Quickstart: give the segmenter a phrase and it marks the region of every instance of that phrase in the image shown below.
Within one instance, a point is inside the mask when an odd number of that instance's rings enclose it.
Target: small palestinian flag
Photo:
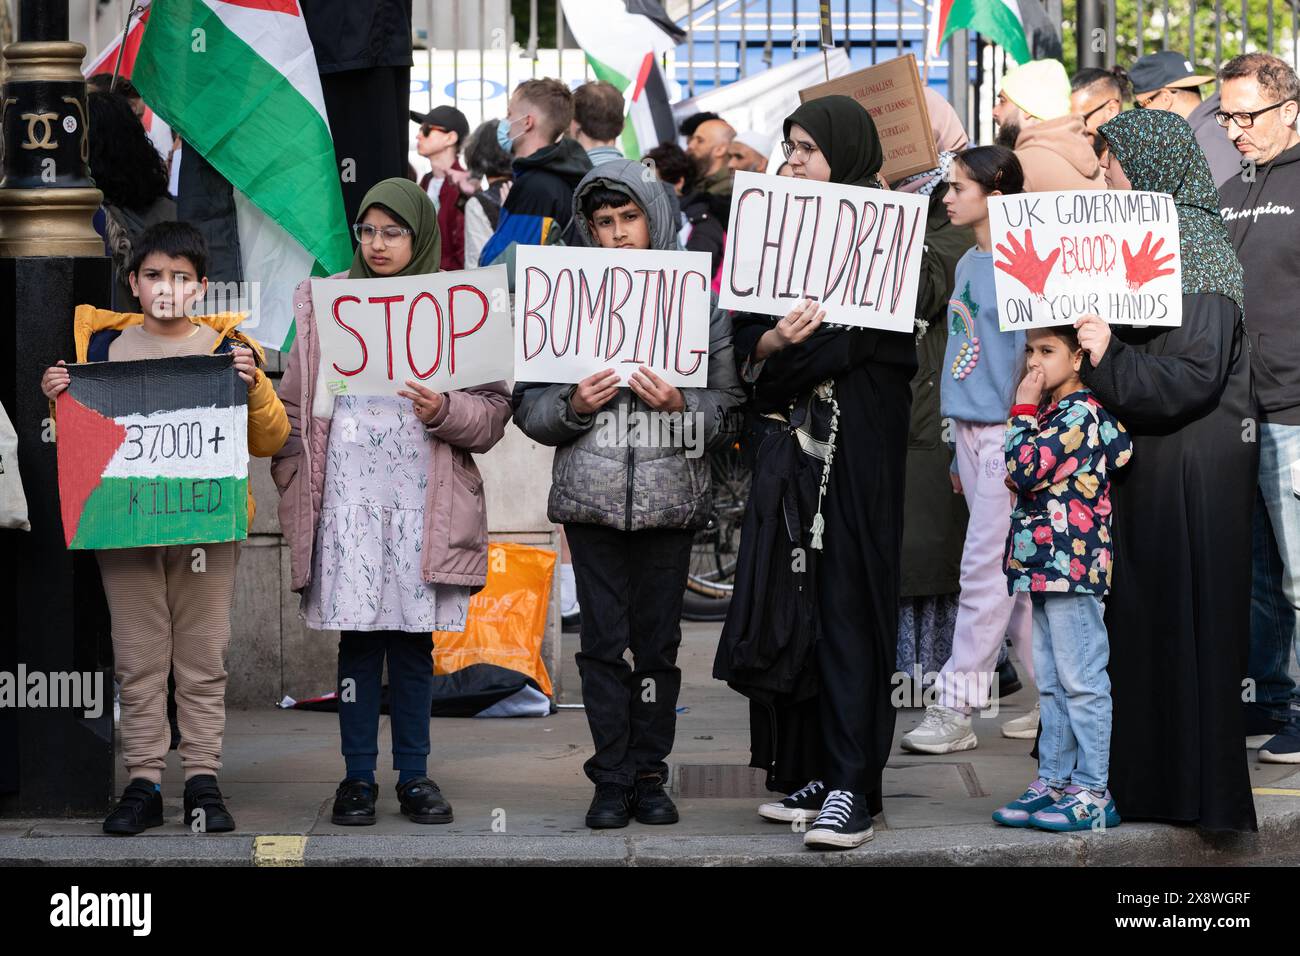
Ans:
[[[233,368],[233,356],[228,354],[135,361],[101,362],[69,366],[70,386],[56,398],[58,480],[65,541],[69,549],[105,549],[230,541],[247,537],[247,389]]]

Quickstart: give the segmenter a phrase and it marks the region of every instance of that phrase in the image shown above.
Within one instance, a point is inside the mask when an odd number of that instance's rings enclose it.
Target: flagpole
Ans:
[[[928,86],[928,78],[930,70],[931,59],[930,36],[930,9],[929,0],[921,0],[923,13],[923,86]]]
[[[128,11],[110,83],[110,91],[115,91],[120,68],[131,24],[132,18],[144,11],[144,5],[135,5]]]

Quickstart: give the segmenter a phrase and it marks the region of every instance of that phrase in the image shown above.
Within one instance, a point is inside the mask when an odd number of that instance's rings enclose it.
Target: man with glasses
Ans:
[[[1104,139],[1096,135],[1097,128],[1122,112],[1127,78],[1118,68],[1111,70],[1095,68],[1085,68],[1072,77],[1070,102],[1071,112],[1083,120],[1085,136],[1093,146],[1094,152],[1099,156],[1105,147]]]
[[[1135,108],[1166,110],[1183,117],[1191,127],[1209,163],[1216,187],[1241,171],[1239,157],[1215,122],[1214,114],[1220,107],[1220,97],[1217,92],[1202,101],[1200,87],[1215,80],[1213,75],[1198,74],[1185,56],[1177,51],[1162,51],[1144,56],[1136,61],[1129,73]]]
[[[431,169],[420,179],[419,184],[432,199],[437,210],[442,243],[440,267],[444,271],[464,269],[464,205],[461,201],[462,185],[473,193],[473,186],[459,160],[459,154],[469,134],[468,121],[462,112],[450,105],[441,105],[425,114],[410,111],[410,119],[419,125],[417,136],[417,150],[420,156],[429,161]]]
[[[1229,61],[1219,74],[1222,105],[1215,117],[1242,160],[1238,174],[1220,187],[1221,213],[1245,273],[1245,316],[1259,417],[1260,466],[1254,524],[1252,612],[1248,674],[1253,683],[1253,694],[1245,694],[1246,738],[1270,736],[1259,748],[1262,762],[1300,764],[1300,693],[1288,671],[1294,655],[1300,656],[1300,500],[1292,489],[1291,468],[1300,458],[1300,313],[1295,302],[1300,289],[1300,140],[1295,127],[1300,107],[1300,80],[1286,61],[1266,53],[1248,53]]]

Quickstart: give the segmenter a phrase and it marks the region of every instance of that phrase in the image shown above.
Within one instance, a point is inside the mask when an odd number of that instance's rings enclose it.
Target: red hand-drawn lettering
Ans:
[[[471,335],[483,326],[490,311],[488,298],[481,290],[471,285],[460,284],[450,288],[447,295],[450,333],[449,340],[449,373],[455,374],[455,353],[457,339]],[[482,313],[473,327],[462,332],[457,331],[455,309],[455,294],[462,291],[470,293],[478,298],[482,306]]]
[[[1006,258],[1006,262],[995,262],[996,267],[1021,282],[1032,293],[1040,297],[1044,295],[1045,284],[1060,253],[1060,248],[1054,249],[1046,259],[1040,259],[1034,247],[1031,230],[1026,229],[1025,233],[1024,246],[1020,244],[1012,233],[1007,232],[1007,241],[1010,247],[1000,244],[995,247],[998,252]]]
[[[387,361],[387,379],[393,382],[391,324],[391,303],[403,301],[404,295],[391,295],[389,296],[369,297],[368,301],[372,304],[382,303],[384,306]]]
[[[337,363],[331,363],[337,372],[346,376],[355,375],[365,369],[368,359],[368,350],[364,339],[357,331],[342,320],[339,314],[339,307],[344,302],[360,303],[360,299],[354,296],[340,296],[333,301],[331,312],[335,322],[354,336],[360,345],[362,353],[360,365],[352,370],[345,370],[339,367]]]
[[[1167,263],[1175,258],[1173,252],[1157,259],[1164,239],[1157,240],[1152,247],[1153,232],[1149,231],[1136,254],[1132,253],[1126,240],[1122,243],[1122,249],[1125,262],[1127,282],[1130,290],[1136,290],[1146,283],[1156,278],[1174,274],[1175,270],[1171,268],[1160,269]]]
[[[432,294],[426,291],[420,293],[414,297],[409,308],[406,335],[406,344],[408,364],[412,372],[417,379],[424,380],[432,376],[439,368],[442,357],[443,313],[440,305]],[[436,357],[431,367],[426,371],[422,373],[415,367],[412,351],[412,335],[413,319],[416,306],[421,300],[426,298],[433,304],[437,322],[435,338],[437,349]]]

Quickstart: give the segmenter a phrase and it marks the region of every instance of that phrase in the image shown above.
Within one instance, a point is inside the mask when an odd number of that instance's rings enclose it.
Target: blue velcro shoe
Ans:
[[[1029,818],[1029,825],[1036,828],[1056,832],[1086,831],[1094,828],[1094,820],[1096,829],[1107,829],[1119,825],[1121,821],[1112,796],[1108,789],[1100,798],[1083,787],[1072,785],[1067,787],[1059,800],[1051,806],[1031,814]]]
[[[1030,826],[1029,818],[1031,814],[1051,806],[1061,797],[1061,792],[1053,789],[1041,777],[1030,784],[1026,791],[1019,797],[993,812],[992,817],[995,822],[1003,825],[1022,828]]]

